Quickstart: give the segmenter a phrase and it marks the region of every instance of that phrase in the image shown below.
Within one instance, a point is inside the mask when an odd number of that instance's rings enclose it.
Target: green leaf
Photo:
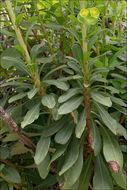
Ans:
[[[109,64],[111,65],[117,58],[119,56],[125,51],[126,51],[127,46],[124,46],[124,47],[120,49],[117,53],[116,52],[110,60]]]
[[[19,25],[21,21],[22,21],[24,16],[25,16],[25,13],[21,13],[16,17],[15,24],[15,25]]]
[[[17,134],[13,133],[9,133],[5,136],[6,137],[2,139],[2,142],[9,142],[16,141],[20,138],[19,137]]]
[[[24,145],[23,143],[22,145],[22,143],[18,141],[18,142],[14,144],[12,149],[11,150],[11,156],[24,154],[28,152],[28,150]]]
[[[54,135],[57,131],[59,131],[65,124],[66,126],[66,119],[64,116],[63,118],[59,120],[54,123],[52,123],[49,127],[45,128],[42,132],[42,136],[47,137]]]
[[[39,45],[34,45],[31,50],[30,54],[32,58],[32,63],[36,63],[35,62],[39,49],[45,45],[43,44],[37,44]]]
[[[88,156],[86,160],[84,162],[81,174],[79,180],[79,185],[78,190],[88,190],[89,186],[91,173],[92,161],[92,156],[90,156],[92,155]]]
[[[81,73],[81,70],[80,65],[73,61],[71,61],[66,64],[72,69],[78,73]],[[67,58],[68,58],[68,57],[67,56]]]
[[[119,94],[119,90],[111,86],[102,86],[102,85],[100,86],[106,89],[111,91],[113,95],[114,94],[116,94],[114,93]]]
[[[1,64],[3,68],[8,68],[12,66],[16,67],[19,71],[22,71],[28,74],[29,74],[28,70],[27,70],[25,65],[22,61],[22,60],[18,58],[8,57],[10,56],[6,56],[2,57],[1,61],[2,60]],[[6,62],[6,64],[2,64],[5,62]]]
[[[62,82],[70,81],[71,80],[75,80],[82,79],[84,78],[80,75],[74,75],[72,76],[64,77],[60,77],[58,80]]]
[[[27,42],[27,41],[29,34],[33,28],[34,26],[37,22],[37,20],[33,22],[32,22],[28,29],[26,33],[25,40],[26,44]]]
[[[83,65],[83,53],[81,48],[79,44],[74,44],[72,47],[72,52],[75,59],[77,59],[80,64]]]
[[[94,190],[113,190],[112,178],[111,177],[107,167],[104,162],[104,161],[101,156],[102,155],[100,155],[96,157],[95,170],[94,176],[93,179],[93,186]]]
[[[53,73],[63,68],[64,68],[68,67],[65,65],[61,65],[59,66],[58,66],[53,69],[46,74],[43,78],[44,81],[46,78],[47,78]]]
[[[118,129],[118,133],[121,137],[122,135],[127,141],[127,130],[119,123],[117,123]]]
[[[31,99],[39,92],[39,88],[34,88],[30,90],[27,94],[29,99]]]
[[[97,126],[95,122],[94,121],[93,119],[91,122],[91,132],[90,136],[91,134],[92,143],[92,147],[94,151],[94,155],[96,156],[100,153],[102,145],[100,134]]]
[[[91,94],[92,99],[96,101],[97,102],[98,102],[103,105],[110,107],[112,106],[112,103],[110,97],[106,97],[101,94],[102,93],[94,92],[89,93]]]
[[[38,165],[37,166],[39,173],[40,177],[43,179],[45,179],[48,175],[49,171],[49,167],[48,167],[50,162],[50,158],[49,153],[48,153],[42,162]]]
[[[102,130],[103,144],[103,153],[106,160],[109,164],[113,170],[114,172],[115,170],[116,169],[118,173],[121,167],[122,169],[123,165],[123,156],[119,145],[116,137],[107,129],[103,127],[100,129]],[[115,166],[115,169],[114,168]]]
[[[124,101],[122,99],[114,97],[115,96],[110,96],[111,100],[115,103],[121,106],[127,107],[125,106],[127,106],[126,102],[125,104]]]
[[[48,152],[50,144],[50,137],[45,137],[41,136],[41,137],[38,143],[37,142],[36,152],[34,158],[35,162],[37,165],[41,163],[45,158]]]
[[[80,45],[81,43],[81,39],[78,32],[74,29],[70,28],[66,28],[75,38],[78,42]]]
[[[68,144],[64,144],[66,145],[58,145],[58,147],[56,149],[55,153],[54,153],[50,162],[51,163],[61,156],[61,154],[62,156],[65,151],[66,151]]]
[[[21,127],[23,128],[28,125],[32,123],[37,119],[38,119],[39,115],[40,107],[40,102],[39,104],[35,104],[26,114],[23,121],[21,123]]]
[[[8,186],[7,183],[6,183],[3,181],[1,182],[0,183],[1,190],[8,190]]]
[[[21,183],[21,178],[17,170],[14,168],[10,166],[7,166],[7,165],[3,168],[2,173],[6,179],[10,181],[10,182],[17,183]]]
[[[112,175],[117,185],[126,190],[127,186],[127,176],[124,174],[123,173],[122,168],[119,173],[117,173],[111,172]]]
[[[63,27],[65,26],[54,23],[49,23],[44,25],[48,28],[50,28],[54,30],[59,30],[57,31],[62,30],[65,28]]]
[[[95,104],[100,115],[105,125],[116,135],[117,135],[117,130],[118,128],[116,120],[112,118],[108,112],[100,105],[96,103],[97,104]]]
[[[72,97],[72,96],[82,93],[82,89],[80,88],[72,88],[70,89],[65,93],[59,97],[58,102],[61,103],[62,103],[66,101]]]
[[[53,54],[52,56],[46,57],[41,57],[36,59],[36,63],[37,62],[45,64],[53,62],[55,56]]]
[[[60,171],[59,170],[59,174],[60,176],[73,166],[76,161],[77,161],[79,153],[79,140],[75,138],[73,138],[70,145],[69,144],[68,150],[65,156],[65,160]]]
[[[119,105],[114,103],[112,107],[114,108],[125,115],[127,115],[127,111],[126,108],[122,107]]]
[[[61,106],[60,107],[58,111],[58,114],[62,115],[65,114],[69,113],[77,109],[80,105],[81,104],[82,104],[84,97],[82,96],[77,96],[79,97],[75,97],[71,99],[66,102]]]
[[[81,136],[83,133],[85,129],[86,125],[87,109],[85,108],[84,108],[81,114],[75,129],[75,133],[77,138],[81,138]]]
[[[17,86],[21,88],[27,88],[31,89],[32,85],[30,84],[25,83],[21,82],[13,81],[15,82],[7,82],[3,83],[0,87],[5,87],[10,85],[11,86],[16,86],[17,88]]]
[[[9,31],[2,28],[1,29],[1,33],[7,36],[15,37],[15,34],[13,32],[9,32]]]
[[[68,83],[60,81],[58,79],[56,80],[45,80],[42,82],[48,85],[54,85],[58,88],[63,90],[66,91],[70,88],[69,87]]]
[[[10,98],[8,102],[11,103],[20,99],[24,98],[27,94],[26,92],[22,92]]]
[[[49,108],[50,109],[52,109],[56,104],[54,96],[51,94],[47,95],[49,94],[43,96],[41,101],[43,105]]]
[[[65,183],[63,187],[61,188],[64,189],[70,189],[72,186],[73,185],[75,184],[79,177],[81,173],[83,165],[83,147],[81,147],[80,150],[78,158],[74,165],[68,170],[66,170],[68,171],[64,173]]]
[[[66,125],[59,131],[57,133],[55,136],[55,139],[56,143],[62,144],[66,144],[70,138],[73,132],[74,128],[74,126],[72,122],[71,122]]]
[[[0,150],[0,159],[5,159],[9,157],[10,153],[10,151],[8,147],[1,147]]]

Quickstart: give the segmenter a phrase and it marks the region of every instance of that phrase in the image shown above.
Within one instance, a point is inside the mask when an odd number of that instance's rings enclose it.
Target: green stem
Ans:
[[[87,53],[88,50],[87,45],[88,47],[87,38],[87,28],[86,24],[82,24],[81,28],[82,30],[82,43],[83,43],[82,47],[84,59],[84,75],[86,79],[87,84],[88,82],[88,77],[89,71],[89,67],[87,59],[87,55],[88,51]],[[84,9],[85,7],[85,1],[81,0],[80,1],[80,9]]]
[[[23,39],[20,29],[19,30],[18,25],[17,27],[15,23],[16,19],[15,14],[14,14],[10,0],[5,0],[5,1],[9,15],[13,25],[17,38],[17,40],[18,40],[21,47],[23,48],[25,55],[26,62],[29,64],[31,64],[31,59],[27,49],[27,47]]]
[[[47,33],[42,19],[39,13],[39,11],[37,5],[37,1],[33,0],[33,2],[35,9],[37,15],[42,28],[44,34],[48,43],[49,49],[50,49],[50,53],[53,54],[53,51],[52,46],[48,37],[48,33]]]
[[[103,33],[103,48],[106,44],[106,35],[104,30]],[[105,14],[102,18],[102,28],[105,29]]]
[[[90,98],[90,75],[89,77],[90,73],[89,66],[87,57],[88,51],[87,45],[88,47],[87,40],[87,26],[84,24],[83,23],[81,27],[82,31],[82,41],[83,45],[82,47],[84,58],[84,78],[85,80],[83,92],[84,96],[84,106],[88,108],[87,116],[86,120],[87,134],[87,140],[89,147],[91,153],[92,151],[92,145],[90,133],[91,133],[91,115]],[[85,4],[86,2],[82,0],[78,1],[80,2],[80,9],[84,9],[86,4]]]
[[[60,0],[59,1],[59,5],[61,16],[62,18],[63,16],[62,5],[62,1]]]

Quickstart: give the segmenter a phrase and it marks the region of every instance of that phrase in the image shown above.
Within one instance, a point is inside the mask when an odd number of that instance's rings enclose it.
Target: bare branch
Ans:
[[[23,132],[17,125],[10,115],[6,113],[2,107],[0,105],[0,118],[4,120],[8,125],[13,133],[15,133],[19,136],[20,140],[24,145],[24,146],[28,148],[29,152],[31,152],[32,156],[34,156],[35,150],[35,146],[33,142],[31,141],[27,135],[23,133]]]

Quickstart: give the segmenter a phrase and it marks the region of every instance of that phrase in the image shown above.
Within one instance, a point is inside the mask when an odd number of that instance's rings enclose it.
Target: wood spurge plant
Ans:
[[[1,139],[0,158],[0,186],[2,190],[108,190],[127,190],[127,122],[126,118],[127,112],[127,80],[126,76],[127,72],[126,66],[127,58],[127,24],[126,9],[127,1],[121,0],[102,0],[98,1],[90,0],[5,0],[1,2],[0,13],[1,14],[0,63],[0,135]]]

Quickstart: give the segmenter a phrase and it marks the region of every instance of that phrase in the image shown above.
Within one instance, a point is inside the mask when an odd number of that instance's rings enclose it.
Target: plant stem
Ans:
[[[106,35],[104,30],[103,33],[103,48],[106,44]],[[103,15],[102,18],[102,28],[105,29],[105,15]]]
[[[37,1],[33,0],[32,0],[34,5],[35,9],[37,15],[42,28],[44,34],[48,43],[49,49],[50,49],[50,53],[53,54],[53,51],[52,46],[48,37],[48,33],[47,33],[42,19],[39,13],[39,11],[37,5]]]
[[[23,49],[24,50],[26,62],[29,64],[31,64],[31,59],[29,54],[27,48],[26,44],[25,44],[19,28],[18,29],[18,25],[17,27],[15,23],[16,19],[15,14],[14,14],[10,0],[5,0],[5,1],[9,15],[12,22],[13,26],[14,27],[17,38],[17,39],[19,42],[19,43]]]
[[[84,106],[88,108],[87,119],[86,118],[87,134],[87,140],[89,145],[90,151],[91,153],[91,139],[90,135],[91,127],[91,116],[90,101],[90,82],[89,77],[90,73],[89,66],[87,58],[88,51],[87,44],[87,26],[84,24],[83,23],[81,27],[82,31],[82,40],[83,46],[82,46],[84,61],[84,80],[85,78],[84,85]],[[85,7],[85,1],[81,0],[80,1],[80,9],[84,9]]]
[[[59,5],[61,16],[62,18],[63,16],[62,5],[62,1],[60,0],[59,1]]]
[[[28,136],[27,138],[27,135],[23,133],[23,131],[19,128],[10,115],[5,112],[1,106],[0,107],[0,118],[4,120],[8,125],[10,128],[12,132],[16,133],[19,137],[21,141],[24,145],[24,147],[25,145],[34,157],[35,150],[35,146],[34,144]]]

